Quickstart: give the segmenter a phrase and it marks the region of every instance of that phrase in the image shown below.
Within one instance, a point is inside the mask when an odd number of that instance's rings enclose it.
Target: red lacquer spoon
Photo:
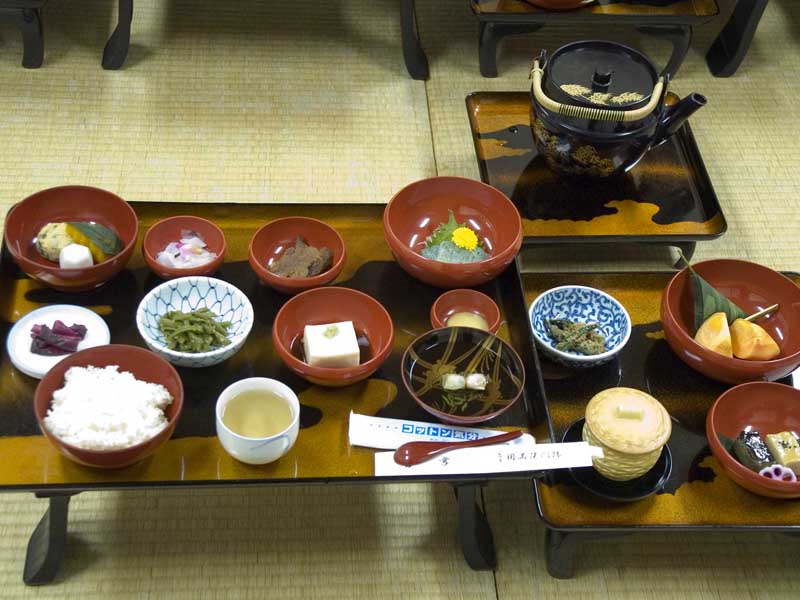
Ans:
[[[480,439],[457,442],[437,442],[427,441],[409,442],[400,446],[394,453],[394,461],[398,464],[409,467],[422,463],[439,454],[455,449],[493,445],[513,440],[523,435],[521,430]]]

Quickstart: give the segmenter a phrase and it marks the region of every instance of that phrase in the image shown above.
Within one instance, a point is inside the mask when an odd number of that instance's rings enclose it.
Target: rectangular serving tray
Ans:
[[[549,169],[534,147],[530,124],[530,102],[528,93],[510,92],[475,92],[465,99],[482,181],[504,192],[517,206],[522,217],[526,243],[591,242],[657,242],[674,245],[714,239],[727,232],[727,224],[688,123],[665,142],[649,151],[630,172],[616,179],[588,184],[561,178]]]
[[[542,292],[556,286],[571,284],[588,286],[604,290],[622,303],[630,314],[633,326],[631,337],[618,359],[604,366],[579,372],[570,371],[540,357],[550,423],[555,440],[560,440],[570,424],[583,416],[587,402],[602,389],[620,386],[641,389],[657,397],[673,418],[673,433],[668,443],[673,457],[673,469],[663,491],[643,500],[626,504],[605,500],[577,486],[567,471],[552,471],[545,482],[535,481],[537,503],[540,516],[550,528],[565,531],[601,529],[639,529],[647,527],[697,528],[704,527],[787,529],[800,528],[800,502],[778,501],[752,494],[735,484],[723,471],[710,452],[705,433],[706,413],[718,396],[730,386],[711,380],[689,368],[673,353],[664,339],[659,316],[661,293],[674,273],[637,273],[521,274],[527,306]],[[800,372],[795,372],[793,385],[800,386]],[[787,274],[796,282],[800,283],[800,274]],[[788,377],[783,383],[793,384]]]
[[[46,304],[69,303],[90,307],[103,316],[110,328],[112,342],[144,346],[135,324],[135,310],[145,293],[161,282],[147,269],[140,252],[141,238],[152,223],[171,215],[192,214],[212,220],[224,230],[227,240],[226,261],[217,276],[232,283],[248,295],[255,309],[255,325],[242,351],[220,365],[205,369],[179,369],[185,388],[184,409],[173,438],[148,459],[124,470],[106,471],[82,467],[61,456],[40,433],[31,406],[37,381],[22,374],[11,365],[4,345],[0,359],[0,456],[0,490],[52,491],[145,486],[293,483],[447,480],[454,481],[530,478],[533,473],[503,473],[494,475],[391,478],[375,478],[373,467],[374,450],[349,446],[347,421],[350,411],[377,416],[437,422],[412,401],[400,379],[400,359],[406,347],[417,336],[430,329],[429,310],[440,291],[409,277],[394,261],[382,235],[382,205],[280,205],[132,203],[140,219],[140,240],[127,270],[91,294],[63,294],[40,286],[17,269],[5,247],[0,258],[0,335],[5,339],[13,323],[29,311]],[[342,234],[348,251],[348,261],[336,284],[361,290],[377,298],[391,314],[396,328],[393,353],[379,371],[367,381],[344,388],[318,388],[297,377],[284,366],[271,346],[271,323],[286,297],[260,283],[247,262],[248,242],[258,227],[271,220],[290,215],[312,216],[325,220]],[[273,464],[256,467],[237,462],[222,449],[215,435],[214,404],[219,393],[233,381],[252,376],[272,377],[284,382],[297,392],[302,405],[300,435],[289,454]],[[537,360],[528,336],[525,306],[517,267],[513,264],[501,277],[481,289],[499,304],[504,322],[498,335],[516,345],[529,374],[523,395],[510,411],[484,425],[529,431],[546,438],[546,420],[538,410],[544,405]]]

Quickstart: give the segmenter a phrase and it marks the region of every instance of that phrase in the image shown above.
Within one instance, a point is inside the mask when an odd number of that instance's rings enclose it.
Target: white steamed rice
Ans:
[[[54,435],[66,443],[80,448],[92,450],[110,450],[127,448],[151,439],[166,427],[167,421],[164,410],[173,400],[167,389],[162,385],[140,381],[129,372],[119,372],[118,366],[96,367],[71,367],[65,372],[65,385],[54,392],[51,406],[44,420],[45,427]]]

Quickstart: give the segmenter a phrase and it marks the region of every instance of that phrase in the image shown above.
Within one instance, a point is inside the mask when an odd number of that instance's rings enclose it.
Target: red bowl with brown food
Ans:
[[[456,177],[434,177],[412,183],[398,192],[387,205],[383,215],[384,236],[398,264],[412,276],[427,284],[445,289],[471,287],[483,284],[497,277],[514,259],[522,244],[522,224],[518,210],[504,194],[495,188],[475,180]],[[470,254],[470,262],[446,262],[441,254],[438,258],[422,255],[431,251],[433,246],[442,247],[445,242],[452,245],[449,260],[466,258],[464,251]],[[452,229],[452,235],[440,235]],[[454,223],[454,228],[448,228],[448,223]]]
[[[66,292],[82,292],[97,288],[121,272],[131,258],[138,235],[138,217],[129,204],[114,194],[101,189],[83,186],[64,186],[44,190],[30,196],[10,209],[6,217],[4,233],[4,241],[14,261],[28,276],[49,287]],[[69,243],[90,246],[91,265],[63,269],[60,265],[58,248]],[[72,229],[72,234],[62,230],[69,223],[78,223],[82,229]]]
[[[45,375],[37,386],[34,396],[34,412],[43,435],[66,457],[82,465],[106,469],[114,469],[129,466],[149,456],[171,437],[181,413],[184,393],[181,378],[170,364],[153,353],[139,347],[113,344],[83,350],[64,358]],[[51,432],[45,424],[45,419],[52,404],[54,393],[65,386],[65,375],[71,367],[90,367],[118,366],[120,373],[129,372],[139,381],[163,385],[173,400],[164,410],[167,425],[152,437],[125,448],[104,450],[87,449],[66,442]]]
[[[334,281],[344,267],[346,259],[346,249],[342,237],[334,228],[319,220],[307,217],[287,217],[270,222],[260,228],[254,235],[250,242],[248,259],[251,267],[261,281],[276,290],[286,294],[293,295]]]
[[[320,287],[300,293],[287,301],[275,317],[272,328],[272,340],[277,353],[286,365],[299,376],[318,385],[332,387],[346,386],[368,378],[384,363],[391,353],[394,339],[394,330],[391,317],[384,307],[375,299],[361,291],[340,287]],[[306,326],[318,326],[339,323],[351,321],[357,344],[358,362],[350,366],[336,367],[314,366],[305,361],[304,336]]]
[[[501,320],[501,313],[496,303],[487,295],[472,289],[454,289],[440,295],[431,307],[430,316],[431,325],[436,329],[452,326],[473,326],[495,334],[499,328]]]
[[[145,262],[156,275],[163,279],[188,276],[205,276],[212,275],[222,266],[227,246],[223,231],[215,223],[200,217],[184,215],[170,217],[157,222],[149,228],[144,237],[142,247]],[[215,255],[202,264],[195,266],[174,266],[165,264],[159,260],[159,255],[167,249],[169,245],[191,237],[196,243],[188,244],[190,251],[201,247],[199,241],[206,245],[202,250]]]
[[[731,388],[718,398],[707,414],[706,431],[711,451],[727,475],[742,487],[756,494],[774,498],[800,498],[800,482],[785,481],[778,478],[768,478],[753,469],[770,469],[770,463],[781,458],[773,453],[769,446],[782,445],[781,438],[768,439],[770,435],[786,433],[792,436],[800,431],[800,390],[782,384],[767,382],[751,382]],[[734,447],[738,438],[746,429],[749,435],[738,440],[739,448]],[[786,449],[782,448],[778,450],[786,460]],[[800,464],[794,464],[796,472],[800,472]],[[741,455],[743,462],[738,459],[737,455]],[[747,445],[747,449],[742,447],[743,442]],[[753,434],[759,439],[752,439]]]
[[[693,265],[694,270],[715,289],[738,306],[749,315],[774,304],[779,304],[779,310],[755,322],[778,344],[779,355],[771,360],[747,360],[723,355],[695,341],[696,331],[693,288],[688,269],[684,269],[674,276],[662,294],[661,319],[667,342],[680,359],[693,369],[715,380],[733,384],[761,380],[774,381],[787,376],[800,366],[800,287],[783,275],[762,265],[740,260],[721,259],[701,262]]]

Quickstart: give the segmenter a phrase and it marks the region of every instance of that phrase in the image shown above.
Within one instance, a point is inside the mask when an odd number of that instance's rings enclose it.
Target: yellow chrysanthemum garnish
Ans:
[[[471,251],[476,250],[478,243],[478,239],[474,231],[464,225],[454,230],[451,240],[458,247]]]

